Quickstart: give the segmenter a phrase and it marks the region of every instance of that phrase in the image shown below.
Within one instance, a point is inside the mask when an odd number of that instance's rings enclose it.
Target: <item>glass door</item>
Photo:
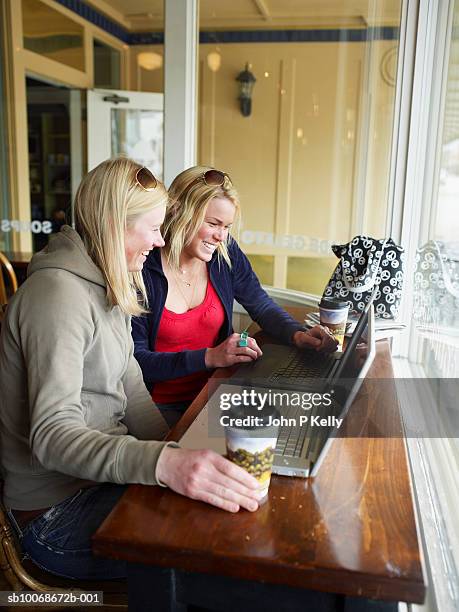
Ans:
[[[37,251],[46,246],[50,234],[59,231],[63,224],[72,222],[72,201],[83,173],[84,144],[81,137],[82,111],[82,90],[56,86],[34,78],[26,77],[28,149],[30,189],[30,222],[12,225],[12,231],[31,231],[33,250]]]
[[[87,91],[88,147],[88,171],[106,159],[118,156],[127,156],[147,167],[160,179],[163,174],[163,94],[153,93],[107,90],[97,90]]]

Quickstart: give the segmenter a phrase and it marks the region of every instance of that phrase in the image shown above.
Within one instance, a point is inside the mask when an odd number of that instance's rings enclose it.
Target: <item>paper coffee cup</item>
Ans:
[[[231,425],[225,426],[225,434],[227,454],[228,459],[244,469],[258,480],[260,484],[259,495],[259,502],[263,503],[267,498],[271,477],[275,449],[279,430],[278,426],[270,425],[272,419],[279,419],[279,413],[269,406],[265,406],[261,411],[253,407],[246,408],[242,407],[232,408],[228,414]]]
[[[347,302],[331,299],[322,299],[319,304],[320,320],[320,324],[328,327],[335,338],[338,342],[338,346],[337,351],[341,352],[343,349],[343,344],[349,309],[349,306]]]

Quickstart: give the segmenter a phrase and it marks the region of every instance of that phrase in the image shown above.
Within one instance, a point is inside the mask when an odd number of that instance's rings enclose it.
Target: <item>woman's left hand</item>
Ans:
[[[319,325],[317,325],[306,331],[296,331],[293,337],[293,341],[296,347],[302,349],[314,349],[317,351],[330,353],[336,351],[338,344],[338,342],[327,328]]]

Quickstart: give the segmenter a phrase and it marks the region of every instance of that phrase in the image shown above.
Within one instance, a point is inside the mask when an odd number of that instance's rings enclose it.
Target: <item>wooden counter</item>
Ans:
[[[407,458],[393,376],[389,345],[385,341],[377,343],[376,358],[346,420],[342,436],[335,440],[315,480],[273,476],[267,503],[254,513],[243,511],[232,514],[186,498],[164,488],[135,485],[130,488],[98,531],[94,539],[94,549],[99,554],[130,561],[130,593],[134,609],[140,609],[147,597],[156,611],[161,600],[165,609],[185,610],[179,600],[226,609],[223,602],[243,597],[245,585],[251,585],[264,599],[263,610],[276,609],[276,596],[283,602],[292,594],[294,607],[300,602],[325,609],[364,609],[365,598],[391,602],[403,601],[420,603],[424,600],[425,588],[415,520]],[[207,392],[204,388],[173,432],[173,439],[179,439],[207,401]],[[163,601],[158,592],[173,584],[174,588]],[[321,591],[323,596],[319,603],[314,599]],[[357,598],[349,608],[349,596]],[[199,598],[195,591],[202,582]],[[157,568],[176,568],[167,572]]]

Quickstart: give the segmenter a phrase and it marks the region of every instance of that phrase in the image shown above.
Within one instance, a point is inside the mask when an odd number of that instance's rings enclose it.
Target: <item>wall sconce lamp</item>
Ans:
[[[221,65],[221,54],[216,51],[212,51],[214,52],[209,53],[207,57],[207,64],[209,68],[212,72],[216,72],[220,69]]]
[[[240,109],[243,116],[246,117],[250,116],[252,104],[252,96],[253,88],[257,78],[249,70],[249,66],[247,62],[244,70],[240,72],[236,79],[239,84],[239,95],[238,99],[240,103]]]
[[[142,68],[149,71],[152,71],[162,67],[163,63],[163,57],[159,54],[155,52],[142,52],[137,55],[137,64]]]
[[[158,69],[163,66],[163,57],[159,53],[153,52],[142,52],[137,55],[137,87],[139,91],[143,91],[142,82],[142,69],[149,71],[153,71]]]

